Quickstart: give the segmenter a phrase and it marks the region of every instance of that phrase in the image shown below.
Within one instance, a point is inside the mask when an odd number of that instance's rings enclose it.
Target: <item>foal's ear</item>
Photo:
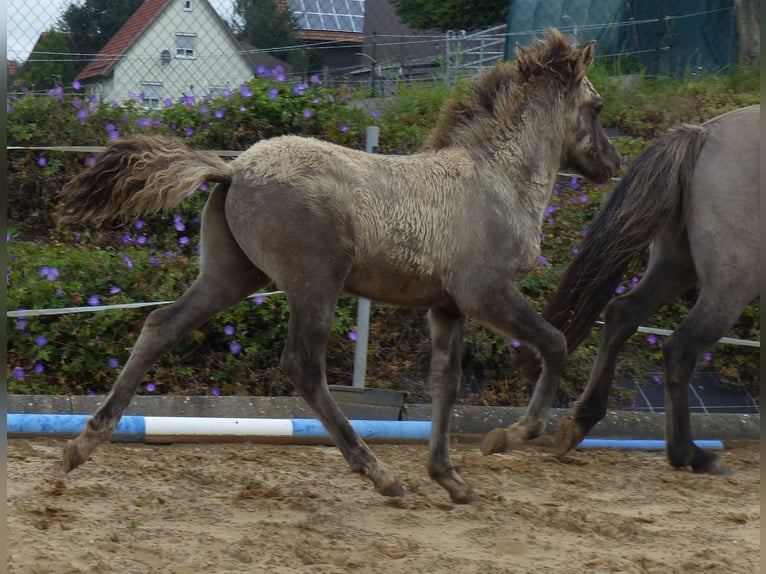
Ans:
[[[582,80],[586,73],[593,63],[595,59],[595,50],[596,40],[591,40],[583,46],[578,55],[575,73],[575,81],[578,82]]]

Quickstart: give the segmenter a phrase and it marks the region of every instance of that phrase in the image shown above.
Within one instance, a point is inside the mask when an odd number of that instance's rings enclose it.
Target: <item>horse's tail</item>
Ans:
[[[630,262],[637,252],[649,245],[659,232],[669,226],[679,233],[684,229],[693,170],[705,136],[703,129],[697,126],[683,125],[671,131],[650,145],[638,156],[614,189],[604,206],[592,221],[582,242],[578,253],[563,275],[543,312],[543,317],[566,335],[568,352],[572,352],[588,334],[598,316],[612,297]],[[513,363],[532,379],[539,375],[540,365],[538,357],[532,349],[521,347]]]
[[[232,166],[217,157],[193,150],[180,142],[169,138],[152,136],[139,136],[112,142],[94,164],[75,176],[59,193],[62,203],[58,213],[59,223],[71,223],[89,221],[97,223],[131,213],[140,214],[151,213],[177,206],[193,191],[206,182],[230,183],[232,175]]]

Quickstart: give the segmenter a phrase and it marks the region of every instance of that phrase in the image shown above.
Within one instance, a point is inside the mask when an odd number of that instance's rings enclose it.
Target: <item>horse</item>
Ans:
[[[526,440],[540,434],[567,357],[564,337],[543,320],[514,284],[538,262],[543,213],[550,200],[558,169],[573,169],[595,182],[606,182],[619,167],[620,156],[600,123],[603,100],[585,75],[594,60],[594,41],[577,49],[556,29],[527,47],[517,46],[515,61],[497,63],[474,82],[467,97],[448,99],[423,149],[409,156],[368,154],[311,138],[284,135],[258,142],[230,162],[195,150],[170,137],[137,136],[111,142],[93,165],[76,175],[60,192],[59,224],[105,221],[167,210],[179,204],[204,182],[215,183],[202,212],[200,275],[176,302],[149,314],[129,357],[104,403],[88,420],[80,434],[64,446],[64,468],[67,473],[85,461],[100,442],[108,440],[150,366],[186,332],[255,291],[273,283],[284,292],[290,308],[287,337],[279,365],[325,428],[353,471],[370,480],[383,496],[404,496],[403,484],[368,448],[329,393],[324,360],[336,304],[342,292],[391,304],[427,308],[433,350],[428,375],[433,407],[427,473],[459,504],[474,500],[473,488],[455,471],[449,456],[449,421],[461,378],[461,357],[466,317],[538,348],[544,364],[537,391],[515,432]]]
[[[595,362],[582,396],[574,403],[572,415],[561,420],[555,430],[555,445],[561,455],[576,447],[605,415],[618,353],[643,320],[697,285],[700,289],[694,305],[662,347],[665,386],[667,455],[671,466],[700,473],[725,474],[731,473],[718,456],[693,444],[689,410],[688,384],[705,351],[731,328],[747,305],[760,295],[759,222],[759,179],[760,105],[754,105],[719,115],[700,125],[680,125],[652,143],[635,159],[589,226],[579,250],[561,278],[542,315],[565,334],[569,353],[581,343],[604,308],[604,325]],[[649,257],[645,273],[635,288],[614,298],[615,289],[636,254],[649,245]],[[521,349],[513,363],[532,376],[541,369],[533,352]]]

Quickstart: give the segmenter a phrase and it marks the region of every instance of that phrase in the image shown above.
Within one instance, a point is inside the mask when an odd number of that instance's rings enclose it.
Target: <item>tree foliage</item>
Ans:
[[[398,16],[410,26],[417,29],[446,31],[451,30],[476,30],[504,23],[506,19],[512,0],[392,0]]]
[[[22,84],[28,88],[36,91],[49,89],[69,82],[75,77],[76,64],[72,61],[67,59],[69,52],[69,40],[66,34],[50,29],[40,35],[33,52],[24,65],[19,75]]]
[[[83,69],[89,60],[88,55],[96,55],[119,30],[142,4],[144,0],[82,0],[72,2],[66,7],[56,26],[58,30],[67,34],[69,39],[69,52],[81,60],[76,66],[76,73]]]
[[[280,10],[274,0],[235,0],[234,7],[234,13],[235,19],[232,26],[238,39],[261,49],[279,48],[297,45],[297,39],[295,35],[296,24],[293,14],[288,10]],[[274,54],[279,58],[279,54]]]

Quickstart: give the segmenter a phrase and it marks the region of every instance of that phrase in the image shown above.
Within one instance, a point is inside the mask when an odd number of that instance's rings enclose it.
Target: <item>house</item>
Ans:
[[[80,84],[106,101],[122,101],[134,94],[141,94],[144,106],[158,108],[166,98],[176,101],[185,96],[201,97],[208,94],[216,95],[225,89],[233,89],[252,78],[258,65],[272,66],[274,57],[259,54],[257,50],[244,50],[227,25],[206,0],[146,0],[143,4],[84,69],[75,77]]]

